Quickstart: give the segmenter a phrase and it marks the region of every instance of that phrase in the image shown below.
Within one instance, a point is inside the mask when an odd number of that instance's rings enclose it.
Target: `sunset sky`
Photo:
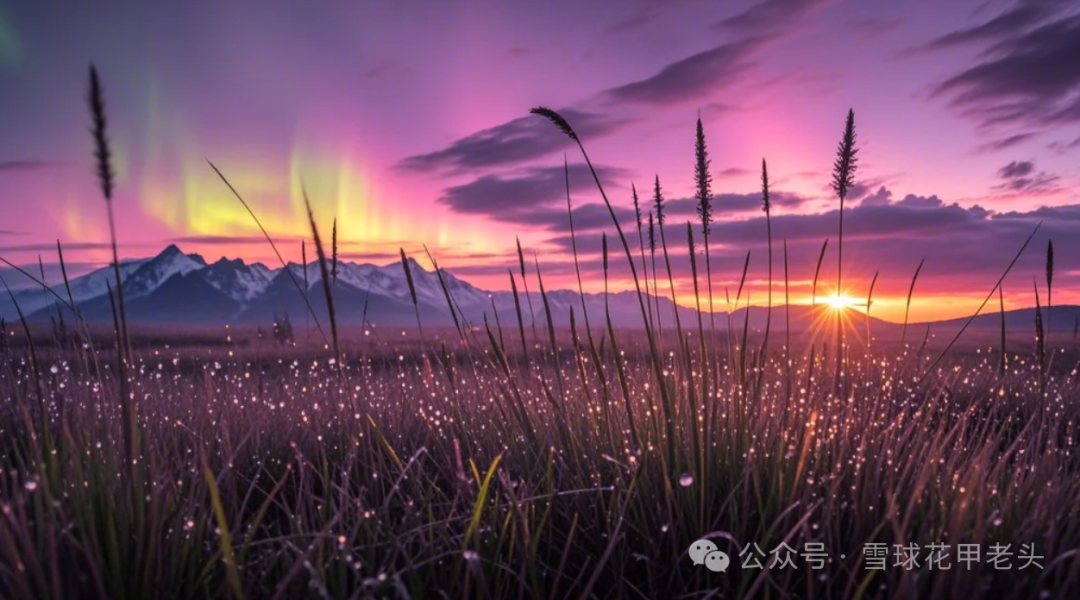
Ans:
[[[783,300],[783,239],[788,243],[792,302],[806,302],[820,244],[830,238],[821,280],[835,285],[838,202],[829,188],[831,167],[848,108],[854,108],[860,160],[856,187],[845,205],[844,291],[862,299],[876,270],[875,314],[900,320],[911,276],[924,257],[911,317],[918,321],[967,314],[977,307],[1039,220],[1043,226],[1004,286],[1009,307],[1034,305],[1033,276],[1045,295],[1044,255],[1049,238],[1055,245],[1054,303],[1080,303],[1080,20],[1077,2],[948,1],[865,2],[860,0],[441,2],[226,2],[70,4],[0,0],[0,257],[36,267],[39,255],[53,277],[58,237],[72,271],[84,271],[108,261],[105,209],[93,175],[86,92],[91,61],[101,72],[118,176],[116,207],[122,256],[149,256],[172,242],[211,261],[225,255],[279,265],[253,222],[206,162],[212,160],[241,192],[290,260],[300,260],[300,238],[309,235],[299,191],[303,180],[326,238],[336,215],[345,259],[385,264],[425,243],[447,269],[482,288],[508,288],[507,267],[516,266],[515,237],[539,257],[547,288],[574,287],[562,161],[567,157],[583,273],[589,290],[601,290],[600,235],[615,230],[577,149],[551,125],[527,111],[538,104],[560,110],[578,131],[637,251],[631,184],[648,210],[657,174],[670,207],[665,232],[683,301],[690,292],[685,222],[693,219],[694,125],[700,113],[712,158],[715,222],[709,240],[719,311],[726,286],[734,291],[748,249],[752,301],[764,304],[767,286],[765,222],[760,200],[760,163],[767,159],[773,190],[774,296]],[[627,271],[613,254],[615,288],[625,288]]]

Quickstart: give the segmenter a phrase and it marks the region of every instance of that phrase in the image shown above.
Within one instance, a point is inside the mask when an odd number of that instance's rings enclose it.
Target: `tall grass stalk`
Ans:
[[[442,270],[438,265],[437,261],[424,243],[423,248],[431,263],[435,272],[445,299],[456,330],[462,343],[467,343],[468,339],[458,317],[459,310],[456,309]],[[491,298],[493,310],[500,336],[500,342],[502,339],[502,330],[497,311],[495,309],[494,298]]]
[[[740,387],[746,388],[746,364],[747,340],[749,317],[751,306],[748,293],[748,298],[745,309],[747,315],[745,321],[742,336],[742,341],[738,345],[738,351],[739,361],[738,370]],[[738,311],[743,291],[745,286],[752,251],[748,250],[745,259],[736,295],[735,306],[735,312]]]
[[[1007,357],[1006,334],[1006,325],[1005,308],[1003,296],[1003,286],[999,285],[997,289],[999,297],[1000,317],[1000,348],[1001,356],[999,368],[1000,373],[1003,377],[1007,371]]]
[[[91,64],[90,69],[89,105],[93,123],[92,130],[97,174],[102,194],[106,204],[115,285],[117,289],[120,334],[122,342],[120,352],[124,361],[130,361],[130,352],[124,295],[119,263],[113,201],[114,180],[115,176],[111,161],[111,152],[108,139],[103,93],[96,67]]]
[[[672,271],[666,240],[664,225],[665,220],[664,209],[664,199],[661,189],[659,179],[657,174],[654,184],[654,196],[653,200],[657,215],[657,226],[661,243],[661,248],[668,280],[674,317],[676,336],[676,346],[680,352],[684,352],[685,339],[682,329]],[[665,419],[668,429],[668,439],[674,440],[676,415],[672,403],[665,402]],[[668,389],[667,381],[660,377],[661,390]],[[672,451],[668,464],[674,466],[675,462],[674,451]],[[674,441],[669,441],[672,445]]]
[[[976,311],[966,322],[945,348],[920,378],[920,383],[925,379],[948,353],[989,301],[996,289],[1000,288],[1004,280],[1040,228],[1043,222],[1039,222],[1009,264],[1000,278]]]
[[[1046,362],[1045,327],[1042,315],[1042,310],[1037,281],[1033,276],[1033,287],[1035,302],[1035,315],[1034,319],[1035,335],[1035,355],[1039,370],[1041,391],[1045,393],[1045,384],[1047,363]]]
[[[648,234],[651,262],[651,268],[653,283],[653,288],[652,297],[654,298],[656,306],[656,319],[655,324],[659,342],[662,343],[663,335],[662,322],[657,279],[656,252],[656,230],[654,218],[654,213],[651,209],[648,214]],[[646,294],[648,297],[648,272],[645,272],[646,282]]]
[[[90,71],[89,103],[93,124],[94,152],[99,183],[106,206],[112,256],[112,262],[117,301],[117,317],[115,321],[117,333],[117,360],[119,383],[120,405],[125,423],[125,468],[131,468],[136,455],[134,428],[138,426],[137,410],[129,389],[128,367],[131,362],[130,344],[127,327],[126,310],[118,253],[113,203],[114,175],[108,138],[103,93],[96,68],[91,64]]]
[[[528,304],[531,321],[531,327],[534,341],[537,341],[536,317],[528,286],[527,276],[521,243],[519,238],[515,237],[517,255],[518,259],[519,267],[526,299]]]
[[[207,159],[209,165],[244,208],[260,230],[274,252],[281,266],[295,287],[300,293],[307,309],[308,314],[314,323],[317,330],[325,342],[329,342],[314,311],[305,288],[302,288],[299,281],[291,270],[281,254],[272,238],[248,204],[216,165],[211,160]]]
[[[301,264],[303,271],[304,294],[306,302],[310,302],[310,286],[308,268],[308,263],[306,253],[306,240],[301,240]],[[305,340],[307,344],[310,344],[310,321],[306,316],[305,325]]]
[[[399,248],[401,264],[403,268],[414,309],[417,324],[421,340],[425,340],[418,304],[418,298],[409,261],[405,253],[403,248]]]
[[[336,288],[336,284],[338,273],[339,260],[338,253],[338,239],[337,218],[335,217],[332,224],[332,267],[331,271],[332,283],[332,288]]]
[[[649,322],[647,326],[651,328],[654,324],[653,319],[652,294],[650,294],[648,286],[649,273],[645,257],[645,248],[643,228],[643,217],[638,195],[636,191],[636,187],[632,182],[632,199],[639,241],[639,251],[641,260],[643,277],[645,281],[646,293],[645,291],[647,311],[649,318]],[[651,221],[651,212],[650,215],[650,233],[652,228]]]
[[[790,399],[791,395],[792,381],[791,372],[792,368],[791,349],[790,290],[790,285],[788,265],[788,250],[786,237],[783,241],[784,263],[784,281],[785,303],[785,340],[786,398]]]
[[[710,389],[709,368],[701,307],[697,268],[696,252],[691,222],[687,220],[687,240],[694,294],[698,329],[698,369],[701,379],[701,403],[707,403]],[[703,420],[695,400],[693,385],[690,385],[687,390],[690,407],[690,422],[694,461],[698,467],[697,478],[705,485],[706,463],[705,454],[702,444],[701,422]],[[686,352],[686,360],[689,374],[693,375],[692,363],[690,353]],[[704,508],[703,503],[700,507],[700,518],[704,520]],[[704,494],[700,494],[699,499],[704,503]]]
[[[875,271],[875,273],[870,284],[866,304],[866,316],[865,320],[866,328],[866,342],[865,344],[868,361],[868,365],[871,364],[872,357],[871,348],[872,333],[871,328],[871,309],[873,301],[873,292],[879,275],[879,271]]]
[[[854,111],[849,109],[842,139],[838,146],[837,157],[835,161],[832,186],[840,201],[839,212],[838,260],[836,296],[840,296],[843,292],[843,280],[842,276],[843,258],[843,221],[844,203],[848,190],[853,186],[857,160],[857,150],[855,146]],[[839,391],[842,384],[841,375],[845,349],[844,342],[843,311],[837,310],[836,315],[836,381]]]
[[[815,269],[812,285],[811,306],[816,308],[817,300],[817,290],[820,272],[821,267],[828,243],[828,238],[824,242],[818,257]]]
[[[633,278],[648,342],[655,377],[661,392],[662,400],[665,406],[670,411],[670,400],[656,343],[652,331],[648,326],[648,318],[635,265],[627,242],[618,219],[579,137],[563,116],[552,110],[544,107],[531,108],[531,113],[546,118],[577,144],[589,168],[618,234]],[[669,437],[667,441],[668,453],[668,464],[674,464],[674,440],[671,435],[673,424],[669,419]]]
[[[710,224],[713,220],[712,191],[711,187],[712,177],[710,171],[711,161],[708,155],[702,121],[699,114],[696,125],[695,156],[695,190],[696,208],[702,230],[705,259],[711,337],[715,339],[716,335],[715,322],[715,309],[713,299],[713,288],[711,276],[711,266],[709,244]],[[707,360],[703,354],[702,361]]]
[[[1050,331],[1053,327],[1051,316],[1052,296],[1052,289],[1054,270],[1054,250],[1052,240],[1048,240],[1046,255],[1046,262],[1045,266],[1046,272],[1047,291],[1046,320],[1046,338],[1048,338]]]
[[[591,347],[595,352],[595,345],[593,341],[592,331],[588,313],[585,301],[585,295],[582,281],[573,220],[573,211],[571,201],[569,176],[568,161],[564,154],[564,175],[567,210],[572,252],[578,287],[579,297],[586,329],[587,338]],[[605,286],[606,284],[606,251],[605,253]]]
[[[925,261],[925,259],[921,259],[911,281],[905,305],[905,312],[901,340],[901,347],[904,347],[909,320],[910,308],[913,296],[914,289],[917,279]]]
[[[336,219],[334,231],[334,264],[332,269],[328,266],[328,262],[312,210],[306,189],[301,189],[315,246],[320,269],[323,291],[326,298],[328,317],[332,339],[334,358],[334,363],[340,375],[342,367],[342,357],[340,348],[331,276],[331,271],[336,272]],[[307,272],[307,268],[305,263],[305,280]]]
[[[768,351],[768,345],[771,328],[773,305],[772,295],[773,279],[773,264],[771,222],[771,207],[766,159],[762,158],[762,208],[766,218],[767,242],[768,283],[766,325],[760,355],[759,364],[764,364]],[[763,369],[760,376],[764,377]]]

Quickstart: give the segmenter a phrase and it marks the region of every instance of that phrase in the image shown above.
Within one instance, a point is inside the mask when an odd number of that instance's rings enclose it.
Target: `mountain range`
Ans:
[[[290,263],[277,270],[262,264],[223,258],[210,264],[199,254],[185,253],[171,244],[154,257],[125,261],[120,266],[128,322],[135,324],[170,325],[216,325],[233,324],[268,325],[277,316],[288,315],[294,322],[308,314],[308,302],[321,323],[328,317],[318,261],[305,265]],[[337,322],[344,324],[415,325],[416,315],[406,275],[400,261],[381,266],[340,261],[333,291]],[[571,290],[554,290],[546,294],[555,326],[568,326],[572,309],[580,326],[583,322],[581,308],[583,300],[593,327],[604,327],[606,310],[616,327],[641,327],[641,312],[635,292],[581,295]],[[487,318],[494,325],[497,317],[508,328],[518,321],[513,292],[482,290],[440,268],[458,317],[468,324],[479,325]],[[108,287],[115,279],[111,265],[70,280],[70,295],[82,316],[90,322],[112,322],[112,310]],[[422,324],[426,326],[448,326],[454,322],[437,272],[425,269],[414,259],[408,258]],[[0,301],[0,317],[10,322],[18,318],[15,302],[29,321],[48,321],[63,306],[53,294],[39,287],[19,291]],[[786,317],[790,318],[792,331],[804,331],[813,326],[813,308],[803,305],[791,305],[788,315],[782,306],[773,307],[772,330],[784,331]],[[1080,319],[1080,306],[1055,306],[1047,321],[1053,330],[1073,330]],[[731,315],[733,324],[762,330],[768,317],[768,308],[756,306],[737,310]],[[520,290],[519,303],[527,325],[533,321],[528,304],[531,299],[537,325],[546,323],[542,297],[534,289],[528,296]],[[1032,332],[1035,309],[1019,309],[1006,312],[1006,328]],[[662,322],[670,328],[676,308],[670,299],[649,297],[655,311],[658,306]],[[971,326],[976,329],[999,329],[1002,317],[995,311],[978,316]],[[679,306],[677,310],[685,329],[696,328],[697,314],[693,309]],[[960,327],[966,319],[933,322],[935,333]],[[875,334],[898,329],[898,325],[871,317]],[[68,289],[61,283],[51,287],[58,296],[68,300]],[[715,313],[717,328],[726,328],[728,313]],[[307,303],[300,291],[306,279],[308,290]],[[911,325],[915,331],[925,330],[927,323]],[[854,317],[863,328],[865,317]]]

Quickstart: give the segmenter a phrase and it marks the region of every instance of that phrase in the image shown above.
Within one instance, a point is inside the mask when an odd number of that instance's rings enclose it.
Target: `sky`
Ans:
[[[665,204],[665,233],[679,302],[693,304],[686,222],[690,222],[704,286],[704,238],[694,202],[694,124],[702,119],[711,163],[714,220],[707,235],[715,307],[725,310],[725,290],[734,296],[749,251],[746,292],[755,305],[769,298],[768,225],[772,233],[773,303],[782,303],[786,241],[790,303],[809,302],[817,257],[828,238],[819,295],[835,292],[840,203],[829,183],[847,112],[854,109],[859,162],[855,182],[844,203],[843,293],[864,302],[875,273],[873,314],[900,321],[913,276],[922,261],[911,307],[913,321],[968,315],[982,302],[1036,226],[1040,229],[1004,283],[1006,307],[1034,306],[1036,285],[1046,301],[1046,244],[1054,242],[1053,303],[1080,303],[1080,54],[1080,3],[1048,0],[863,2],[859,0],[630,0],[583,2],[230,2],[72,4],[0,1],[0,258],[56,276],[58,239],[70,272],[83,272],[109,261],[105,205],[94,176],[87,95],[89,65],[95,63],[102,79],[117,179],[114,203],[122,257],[150,256],[172,242],[211,261],[224,256],[280,265],[255,223],[210,166],[214,163],[242,195],[289,260],[299,260],[301,240],[311,237],[300,189],[306,189],[325,240],[336,217],[343,259],[381,264],[395,260],[400,247],[422,259],[424,243],[445,268],[485,289],[507,289],[519,238],[528,258],[537,257],[548,289],[577,287],[572,252],[575,242],[586,291],[603,290],[602,235],[609,236],[611,289],[633,288],[611,218],[576,145],[528,109],[543,105],[560,111],[579,134],[642,270],[632,190],[636,188],[646,220],[658,176]],[[771,225],[761,209],[761,160],[767,161],[772,199]],[[567,184],[573,208],[574,241],[567,212]]]

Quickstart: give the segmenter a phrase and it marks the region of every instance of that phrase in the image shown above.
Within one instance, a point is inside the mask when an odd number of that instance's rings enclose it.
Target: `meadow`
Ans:
[[[642,328],[632,332],[572,319],[572,328],[555,330],[545,303],[497,323],[463,323],[445,330],[410,330],[403,335],[367,336],[335,326],[331,283],[337,249],[325,253],[314,218],[309,220],[323,275],[310,300],[328,303],[329,319],[291,345],[220,332],[184,342],[176,332],[141,333],[124,323],[122,283],[116,287],[114,326],[103,330],[69,322],[62,335],[27,322],[9,324],[0,351],[0,598],[880,598],[1074,598],[1080,591],[1080,457],[1076,456],[1080,385],[1067,335],[1044,332],[1039,311],[1029,340],[1003,349],[996,338],[929,343],[913,331],[902,340],[856,344],[862,314],[851,306],[813,305],[832,330],[808,343],[793,343],[782,326],[755,333],[740,323],[657,323],[647,294],[662,295],[671,271],[648,268],[677,250],[698,258],[694,228],[669,225],[627,236],[614,218],[611,260],[629,260],[641,302]],[[100,88],[95,75],[91,89],[98,171],[110,215],[112,180]],[[839,201],[855,175],[853,118],[850,114],[835,166]],[[705,537],[732,559],[725,574],[694,564],[687,549]],[[699,304],[711,289],[711,272],[693,259]],[[533,111],[550,120],[585,151],[570,124],[548,109]],[[545,288],[519,251],[518,274]],[[979,560],[961,562],[961,544],[980,547]],[[786,255],[775,277],[786,292]],[[763,164],[763,207],[768,215],[768,181]],[[885,553],[884,569],[870,568],[879,549]],[[1046,283],[1052,287],[1053,259],[1048,253]]]

